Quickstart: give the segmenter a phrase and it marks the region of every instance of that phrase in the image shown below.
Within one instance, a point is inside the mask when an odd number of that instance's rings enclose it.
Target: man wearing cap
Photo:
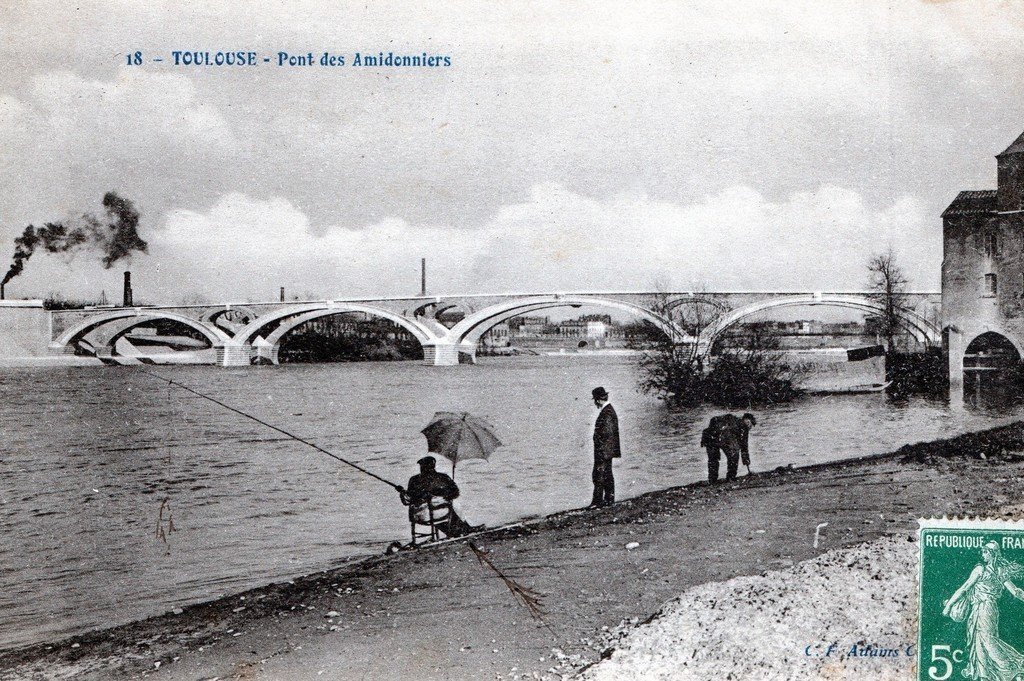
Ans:
[[[445,532],[450,537],[461,536],[482,528],[482,526],[475,527],[470,525],[456,514],[453,501],[460,495],[459,488],[451,477],[446,474],[436,471],[436,459],[432,456],[427,456],[418,460],[421,472],[411,477],[405,490],[400,490],[402,503],[409,506],[410,521],[414,520],[418,508],[438,497],[453,504]]]
[[[608,402],[609,394],[602,386],[592,390],[593,401],[598,410],[593,433],[594,455],[594,464],[592,477],[594,489],[591,507],[607,506],[613,503],[615,494],[612,461],[621,456],[617,414],[613,406]]]
[[[726,481],[735,481],[740,458],[750,474],[749,442],[749,431],[756,423],[755,417],[748,412],[739,417],[729,413],[713,417],[701,437],[701,446],[706,448],[708,460],[708,480],[712,485],[718,481],[721,452],[725,453],[727,464]]]

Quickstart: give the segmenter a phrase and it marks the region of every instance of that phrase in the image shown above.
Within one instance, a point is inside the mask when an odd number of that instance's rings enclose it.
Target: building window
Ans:
[[[985,247],[986,255],[990,258],[997,256],[999,253],[998,232],[990,232],[985,235]]]
[[[994,273],[985,274],[985,291],[987,296],[996,296],[998,292],[998,288],[997,275]]]

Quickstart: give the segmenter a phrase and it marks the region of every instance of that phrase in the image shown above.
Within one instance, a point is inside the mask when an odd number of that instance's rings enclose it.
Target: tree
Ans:
[[[704,371],[701,349],[696,342],[699,336],[725,309],[724,305],[714,300],[710,294],[697,293],[685,298],[673,299],[664,283],[656,281],[654,289],[658,291],[649,307],[655,314],[686,333],[688,339],[673,338],[646,318],[631,332],[629,345],[642,351],[639,357],[640,380],[639,387],[642,392],[655,395],[672,406],[699,404],[703,399],[700,387]]]
[[[770,323],[755,323],[745,325],[743,332],[730,347],[724,349],[716,359],[710,372],[705,378],[702,387],[705,401],[735,408],[786,402],[790,401],[799,395],[801,391],[793,387],[794,380],[803,372],[788,364],[777,332]]]
[[[869,283],[868,281],[869,298],[877,302],[882,309],[877,322],[879,331],[886,341],[887,350],[893,348],[895,340],[902,332],[901,315],[909,310],[907,287],[909,282],[898,263],[891,246],[886,252],[872,256],[868,261]]]
[[[649,321],[644,322],[645,333],[637,333],[631,337],[631,346],[642,350],[639,361],[639,387],[642,392],[655,395],[673,407],[694,406],[707,402],[730,406],[745,406],[790,400],[798,394],[792,387],[790,368],[784,364],[778,337],[768,325],[756,325],[748,330],[733,347],[723,348],[710,367],[704,365],[703,347],[698,345],[697,339],[729,309],[711,293],[699,293],[673,299],[668,293],[659,293],[651,306],[652,311],[686,333],[686,339],[671,338]]]

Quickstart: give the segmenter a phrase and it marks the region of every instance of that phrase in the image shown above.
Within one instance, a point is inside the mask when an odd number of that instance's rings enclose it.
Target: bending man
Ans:
[[[701,444],[707,450],[708,464],[708,481],[713,484],[718,481],[720,457],[721,453],[725,453],[727,464],[726,481],[736,480],[740,457],[750,475],[749,440],[749,431],[756,423],[755,416],[746,412],[741,418],[730,413],[713,417],[702,433]]]

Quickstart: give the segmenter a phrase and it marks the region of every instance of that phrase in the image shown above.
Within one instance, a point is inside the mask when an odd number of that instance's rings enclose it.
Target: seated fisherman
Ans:
[[[420,473],[411,477],[406,490],[400,492],[402,503],[409,506],[409,521],[424,520],[423,515],[417,516],[418,511],[422,511],[426,504],[432,500],[442,499],[452,505],[448,520],[438,526],[450,537],[457,537],[482,529],[484,525],[472,526],[465,522],[456,512],[454,501],[459,497],[459,488],[449,475],[435,471],[436,459],[430,455],[419,459]]]

